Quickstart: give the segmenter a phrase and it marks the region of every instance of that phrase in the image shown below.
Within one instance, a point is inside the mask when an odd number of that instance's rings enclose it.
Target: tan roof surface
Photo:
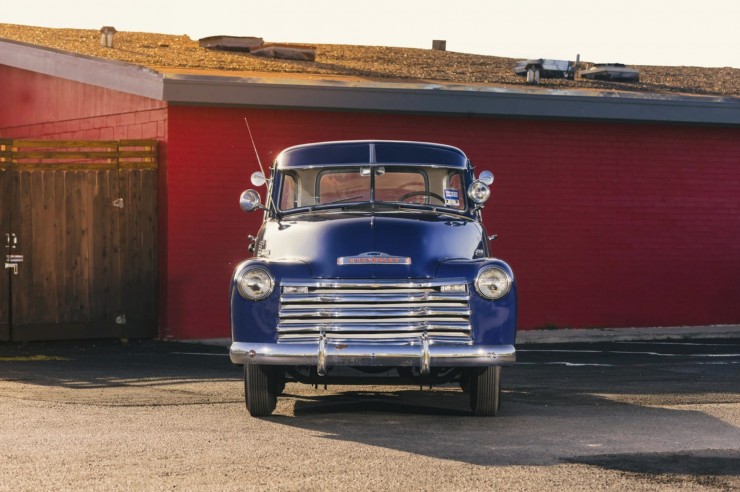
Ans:
[[[512,74],[517,59],[418,49],[371,46],[329,45],[316,45],[317,55],[315,62],[267,59],[248,54],[218,51],[200,48],[197,41],[188,37],[151,33],[117,32],[113,49],[101,47],[101,35],[98,30],[57,29],[5,24],[0,24],[0,38],[4,38],[67,51],[141,65],[165,72],[179,70],[197,73],[205,70],[208,74],[233,75],[237,72],[255,72],[281,74],[307,74],[306,79],[319,75],[346,76],[355,79],[394,81],[431,81],[470,84],[483,84],[526,87],[525,80]],[[727,68],[632,66],[640,70],[641,83],[624,83],[603,81],[544,79],[540,87],[552,89],[586,88],[640,92],[740,96],[740,69]],[[628,60],[598,60],[602,62],[623,61]]]

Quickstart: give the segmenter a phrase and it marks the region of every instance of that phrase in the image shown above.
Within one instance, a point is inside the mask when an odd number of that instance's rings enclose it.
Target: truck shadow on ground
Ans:
[[[468,396],[453,388],[430,391],[408,390],[373,391],[353,390],[327,395],[286,394],[285,398],[293,401],[277,409],[280,414],[266,419],[272,422],[318,433],[327,439],[355,442],[414,454],[484,466],[545,466],[566,463],[576,463],[627,472],[654,474],[702,474],[740,476],[740,429],[701,411],[651,407],[621,402],[616,399],[575,391],[560,392],[549,389],[511,388],[504,391],[500,416],[492,418],[473,417],[468,407]],[[704,449],[698,456],[680,449]]]
[[[643,358],[630,365],[607,367],[527,365],[527,361],[550,361],[555,355],[525,356],[522,364],[504,370],[501,415],[490,419],[471,416],[468,395],[453,385],[422,391],[413,387],[330,387],[328,391],[290,383],[281,397],[274,416],[247,425],[282,425],[309,432],[313,439],[335,440],[394,450],[426,457],[492,467],[509,465],[540,466],[574,463],[633,473],[664,474],[710,474],[735,480],[740,474],[740,428],[733,414],[740,404],[737,366],[646,363]],[[124,344],[34,345],[28,350],[0,343],[0,396],[97,405],[134,406],[202,405],[203,411],[210,411],[208,404],[233,405],[234,421],[224,423],[227,429],[243,425],[243,419],[251,419],[244,408],[241,368],[230,363],[225,348],[154,342]],[[721,413],[722,408],[730,408],[730,416]],[[706,402],[718,408],[705,410]]]
[[[322,433],[327,438],[385,447],[416,454],[486,466],[576,463],[632,473],[665,474],[677,473],[726,475],[735,480],[740,474],[740,430],[735,413],[740,402],[740,375],[735,364],[716,364],[717,357],[697,358],[690,347],[677,347],[674,352],[687,354],[668,358],[648,355],[653,349],[638,348],[636,354],[622,354],[623,346],[591,346],[588,353],[570,356],[568,364],[551,365],[564,358],[558,351],[522,352],[521,363],[503,371],[502,409],[498,418],[481,418],[472,416],[467,395],[453,386],[429,390],[384,388],[380,391],[365,391],[352,388],[330,394],[300,390],[288,397],[288,407],[279,407],[274,422]],[[716,352],[728,352],[725,344],[712,349]],[[301,387],[288,385],[288,392]]]

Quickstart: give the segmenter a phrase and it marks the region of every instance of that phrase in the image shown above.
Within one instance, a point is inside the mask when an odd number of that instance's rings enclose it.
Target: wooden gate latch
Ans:
[[[14,276],[19,274],[18,266],[23,261],[23,255],[12,255],[8,254],[10,255],[6,255],[6,259],[5,261],[4,268],[12,271]]]
[[[23,261],[23,255],[11,254],[7,254],[5,260],[4,265],[4,269],[12,271],[13,275],[18,275],[19,273],[18,265]],[[18,241],[16,233],[5,234],[6,238],[6,249],[11,251],[17,248]]]

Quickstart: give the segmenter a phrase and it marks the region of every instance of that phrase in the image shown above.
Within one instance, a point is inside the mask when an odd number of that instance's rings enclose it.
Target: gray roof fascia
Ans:
[[[97,86],[162,101],[163,85],[163,78],[162,74],[142,66],[72,53],[11,40],[0,39],[0,64],[64,79]]]
[[[498,87],[451,84],[360,82],[349,82],[333,80],[307,80],[202,76],[196,75],[166,74],[164,82],[164,100],[176,104],[200,104],[331,110],[349,110],[505,117],[565,119],[729,125],[740,125],[740,97],[691,96],[580,90],[515,89]]]
[[[356,81],[296,74],[295,78],[263,77],[233,77],[186,74],[164,74],[142,66],[67,52],[0,38],[0,64],[176,104],[241,106],[300,109],[486,116],[494,117],[702,124],[738,126],[740,122],[740,97],[692,96],[583,90],[556,90],[537,88],[512,88],[481,85]]]

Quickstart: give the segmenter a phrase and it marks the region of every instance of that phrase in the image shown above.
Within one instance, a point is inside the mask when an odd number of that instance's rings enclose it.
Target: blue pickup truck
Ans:
[[[239,202],[245,212],[263,211],[263,223],[249,248],[253,255],[235,267],[230,290],[232,343],[230,349],[231,362],[244,366],[245,400],[251,416],[270,416],[287,381],[311,384],[402,384],[425,385],[456,384],[469,394],[472,413],[481,416],[498,415],[500,402],[501,367],[515,363],[517,300],[514,274],[507,263],[491,256],[489,238],[481,220],[481,209],[489,197],[493,176],[488,170],[475,175],[473,166],[462,150],[446,145],[401,141],[343,141],[299,145],[282,151],[271,166],[269,179],[261,171],[252,175],[253,186],[266,186],[264,203],[256,189],[244,191]]]

